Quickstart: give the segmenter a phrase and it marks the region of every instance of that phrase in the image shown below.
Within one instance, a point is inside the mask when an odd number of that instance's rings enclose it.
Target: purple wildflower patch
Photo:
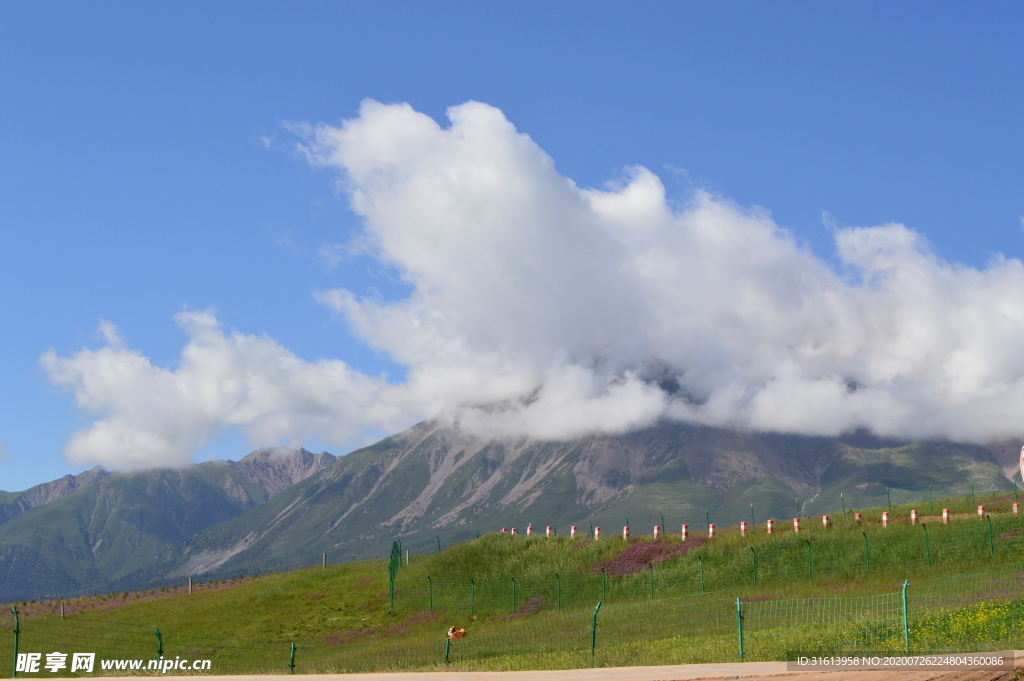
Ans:
[[[624,576],[634,574],[648,568],[648,565],[662,561],[675,556],[682,555],[693,549],[698,548],[706,542],[706,537],[695,537],[680,544],[660,540],[640,540],[630,543],[628,547],[610,560],[596,563],[591,566],[592,570],[599,571],[604,568],[605,573],[611,576]]]

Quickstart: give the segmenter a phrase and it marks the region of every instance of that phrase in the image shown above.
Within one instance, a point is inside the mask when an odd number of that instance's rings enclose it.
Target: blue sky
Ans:
[[[76,407],[74,390],[57,385],[39,361],[47,350],[64,359],[104,345],[100,322],[114,323],[124,344],[156,366],[174,368],[188,339],[175,314],[210,311],[227,332],[269,338],[301,360],[339,359],[361,373],[402,383],[409,365],[392,342],[370,342],[315,293],[341,289],[385,303],[404,300],[415,288],[402,261],[362,251],[334,263],[323,256],[324,245],[347,243],[369,217],[353,212],[333,161],[312,162],[295,148],[307,139],[295,123],[330,124],[360,116],[360,102],[407,103],[445,128],[447,108],[472,100],[491,105],[553,159],[557,172],[584,188],[620,187],[632,177],[628,168],[641,165],[661,179],[671,205],[685,205],[699,189],[746,210],[756,205],[839,274],[834,230],[899,222],[928,240],[941,260],[983,270],[995,256],[1022,257],[1024,205],[1024,54],[1020,39],[1024,9],[1012,3],[643,3],[79,3],[9,2],[0,5],[0,428],[7,458],[0,459],[0,489],[17,490],[90,465],[61,456],[71,436],[107,412]],[[217,422],[193,449],[196,456],[240,457],[255,444],[301,443],[339,453],[373,435],[345,438],[313,430],[265,430],[278,440],[255,443],[230,423]],[[370,421],[360,422],[368,433],[385,431]],[[416,415],[412,407],[387,423]]]

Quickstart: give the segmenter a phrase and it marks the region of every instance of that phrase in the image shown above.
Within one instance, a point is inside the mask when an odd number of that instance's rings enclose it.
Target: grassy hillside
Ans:
[[[600,539],[489,534],[435,554],[413,555],[396,580],[395,608],[392,613],[386,562],[366,561],[196,585],[192,595],[179,588],[69,600],[65,605],[67,618],[61,623],[57,602],[22,603],[22,645],[77,649],[90,646],[127,656],[125,645],[137,656],[153,656],[155,627],[168,651],[181,655],[211,655],[225,671],[280,670],[287,665],[290,644],[297,643],[302,670],[438,667],[444,631],[453,625],[466,627],[472,636],[456,648],[471,668],[526,668],[586,665],[586,631],[597,601],[603,601],[604,664],[632,664],[679,661],[678,645],[669,641],[701,612],[708,632],[721,630],[722,644],[694,648],[690,660],[730,659],[735,633],[735,598],[741,597],[748,608],[785,602],[884,603],[881,609],[898,607],[899,586],[908,579],[910,601],[932,598],[934,580],[991,565],[1023,561],[1024,517],[1010,514],[1013,494],[935,501],[934,509],[950,508],[954,515],[949,525],[917,503],[922,522],[909,523],[910,505],[893,505],[890,526],[880,526],[881,508],[863,509],[864,522],[855,523],[852,512],[834,518],[826,530],[818,517],[804,517],[800,534],[793,533],[791,520],[780,522],[769,536],[761,523],[742,537],[736,527],[720,528],[714,539],[699,531],[685,544],[674,534],[655,542],[649,535],[626,542],[618,535]],[[993,632],[1008,622],[1004,640],[1019,643],[1013,611],[963,606]],[[849,632],[838,638],[891,647],[901,643],[891,629]],[[779,635],[750,631],[750,645],[764,660],[787,652],[771,643]],[[544,651],[508,653],[527,640],[544,641]],[[662,612],[675,629],[660,634],[654,612]],[[487,645],[496,649],[471,662],[472,647]],[[8,649],[9,635],[0,621],[0,651]],[[942,615],[931,615],[930,632],[942,631]],[[983,503],[991,521],[978,519],[974,506]],[[802,646],[825,635],[806,631]],[[856,624],[859,609],[844,619]]]

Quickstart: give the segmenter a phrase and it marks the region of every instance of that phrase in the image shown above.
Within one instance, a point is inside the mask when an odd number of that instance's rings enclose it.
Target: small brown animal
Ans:
[[[452,640],[456,640],[462,638],[466,636],[466,630],[464,629],[453,626],[448,630],[447,637]]]

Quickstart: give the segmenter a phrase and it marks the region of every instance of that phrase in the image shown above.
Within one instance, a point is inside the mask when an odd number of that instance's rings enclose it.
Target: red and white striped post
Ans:
[[[682,541],[686,541],[688,536],[688,526],[687,524],[683,524],[681,528],[681,537]]]
[[[571,526],[570,533],[570,537],[575,537],[577,532],[577,526]]]
[[[1014,515],[1018,515],[1019,511],[1019,508],[1018,503],[1015,502],[1012,506],[1012,511]]]
[[[552,526],[546,526],[545,536],[547,537],[551,537],[553,532],[553,530]]]
[[[513,536],[517,536],[517,528],[513,527],[511,529],[511,535]]]
[[[862,513],[856,511],[855,516],[855,520],[857,523],[861,523],[863,519],[862,518]]]
[[[773,519],[768,519],[766,523],[766,530],[769,535],[773,532]]]
[[[942,520],[944,524],[948,524],[949,520],[949,509],[945,507],[942,511]]]
[[[653,535],[654,539],[656,539],[660,538],[661,531],[661,527],[657,525],[654,526]]]
[[[980,505],[978,507],[978,514],[979,520],[985,519],[984,518],[984,506]]]
[[[508,532],[508,528],[507,527],[503,527],[501,530],[502,533],[506,533]]]
[[[628,540],[630,536],[630,530],[628,525],[623,526],[623,533],[622,535],[624,540]]]
[[[600,532],[601,528],[599,527],[595,527],[594,530],[594,539],[599,541],[600,537]]]
[[[823,528],[828,530],[829,526],[830,520],[828,515],[823,515],[822,518]]]
[[[887,511],[883,511],[882,514],[882,523],[883,527],[887,527],[889,520],[889,512]]]
[[[740,524],[740,528],[741,536],[745,536],[746,534],[747,529],[747,525],[745,521],[741,521]]]
[[[529,524],[526,530],[526,535],[529,536],[533,534],[532,525],[533,524]]]
[[[715,529],[715,525],[713,524],[709,524],[708,537],[710,538],[714,537]]]
[[[917,510],[913,509],[912,508],[910,518],[912,524],[916,524],[918,520],[918,514]]]
[[[798,518],[794,518],[793,520],[794,532],[797,533],[800,531],[800,519]]]

